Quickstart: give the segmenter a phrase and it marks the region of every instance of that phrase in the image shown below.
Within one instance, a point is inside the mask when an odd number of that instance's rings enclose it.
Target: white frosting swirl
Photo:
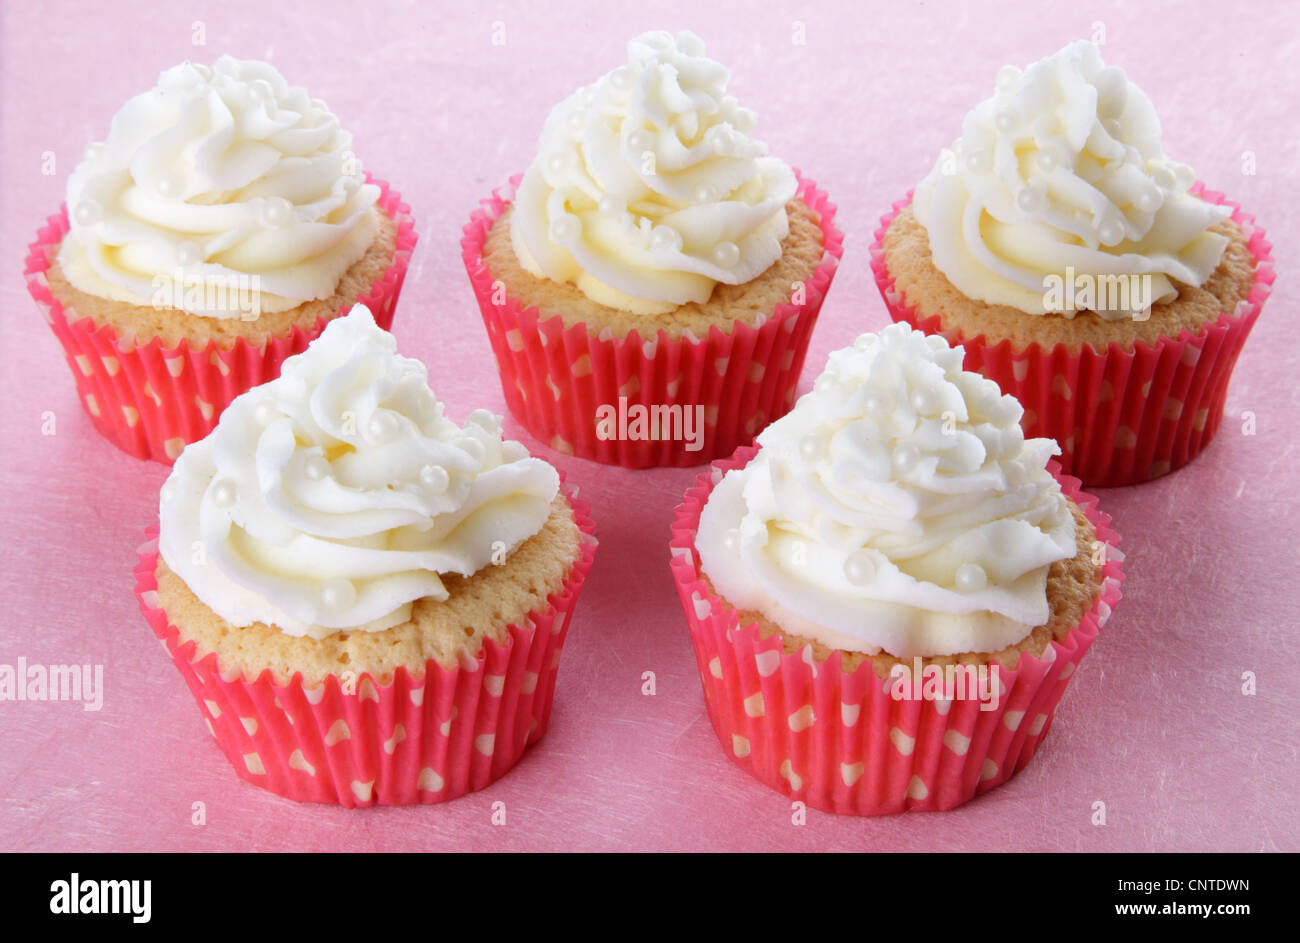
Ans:
[[[1060,450],[1052,439],[1025,439],[1020,426],[1021,406],[989,380],[962,369],[963,351],[899,323],[834,353],[812,391],[758,437],[760,451],[746,467],[729,472],[715,488],[702,512],[696,541],[705,573],[722,595],[738,608],[762,612],[785,629],[841,650],[891,654],[903,658],[997,651],[1018,641],[1050,618],[1045,586],[1051,562],[1075,556],[1075,526],[1069,505],[1045,463]]]
[[[93,144],[68,181],[67,200],[71,229],[59,256],[70,283],[86,293],[144,306],[157,302],[160,288],[168,287],[167,305],[210,317],[247,317],[247,308],[229,301],[229,289],[240,284],[257,291],[257,311],[278,311],[332,295],[342,274],[365,253],[378,232],[377,186],[365,183],[359,163],[351,152],[352,140],[325,103],[292,86],[269,64],[222,56],[211,68],[186,62],[162,73],[157,87],[128,101],[115,116],[106,142]],[[187,289],[171,288],[170,279]]]
[[[645,314],[666,312],[689,302],[706,303],[716,283],[741,284],[756,278],[780,257],[789,222],[784,206],[796,193],[797,181],[786,163],[764,156],[767,147],[749,137],[756,117],[726,93],[729,71],[704,55],[703,41],[685,30],[675,38],[665,32],[649,32],[628,43],[628,63],[573,94],[554,109],[543,128],[538,155],[525,175],[515,199],[511,227],[512,243],[520,262],[536,276],[573,284],[599,304]]]
[[[348,316],[333,320],[304,353],[286,360],[279,378],[241,395],[227,407],[213,433],[183,450],[163,490],[160,506],[160,555],[204,604],[237,627],[260,621],[290,634],[321,638],[341,630],[377,631],[409,619],[413,599],[448,597],[439,574],[471,575],[491,563],[502,563],[517,545],[543,528],[559,485],[557,471],[513,441],[503,441],[497,417],[478,409],[462,428],[444,417],[421,362],[397,356],[394,337],[376,326],[367,308],[356,306]]]
[[[992,304],[1008,305],[1035,315],[1059,309],[1068,317],[1084,307],[1109,320],[1129,317],[1176,295],[1175,282],[1201,286],[1217,268],[1228,239],[1207,230],[1231,212],[1187,193],[1196,178],[1190,168],[1164,157],[1159,119],[1148,97],[1117,67],[1105,65],[1095,44],[1080,40],[1021,72],[1010,65],[999,74],[996,92],[966,115],[961,136],[915,191],[914,211],[928,233],[935,266],[966,296]],[[1134,293],[1099,287],[1055,297],[1047,291],[1061,282],[1072,285],[1075,277],[1149,276],[1145,290]]]

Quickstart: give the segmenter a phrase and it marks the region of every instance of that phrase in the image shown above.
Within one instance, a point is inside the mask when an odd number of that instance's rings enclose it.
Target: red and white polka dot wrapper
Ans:
[[[791,408],[813,328],[843,251],[843,236],[834,224],[836,208],[812,182],[800,177],[798,196],[819,215],[825,252],[812,278],[767,316],[757,328],[740,322],[729,335],[713,326],[706,338],[669,339],[663,331],[644,340],[635,329],[622,339],[590,334],[582,323],[566,329],[558,316],[540,322],[537,308],[524,309],[491,275],[483,258],[484,243],[493,224],[510,203],[521,176],[515,177],[474,212],[462,238],[463,257],[496,358],[509,410],[536,439],[560,452],[624,467],[691,466],[729,454]],[[704,426],[701,447],[691,451],[685,439],[603,438],[597,433],[597,408],[618,405],[621,397],[631,406],[701,407]]]
[[[1006,781],[1028,763],[1050,728],[1055,708],[1078,664],[1120,598],[1122,554],[1115,548],[1118,538],[1093,497],[1080,492],[1077,479],[1057,474],[1065,493],[1082,507],[1106,548],[1102,591],[1092,609],[1061,642],[1052,642],[1042,658],[1022,654],[1015,670],[996,673],[999,694],[996,709],[982,711],[979,699],[897,699],[891,695],[892,680],[878,678],[867,661],[850,675],[841,670],[839,652],[819,664],[808,645],[797,655],[787,656],[777,635],[762,640],[757,624],[739,625],[739,612],[705,585],[694,544],[700,513],[712,489],[726,471],[744,466],[758,450],[747,446],[701,475],[677,510],[672,528],[671,565],[692,638],[709,715],[727,756],[776,791],[824,811],[859,815],[951,809]]]
[[[1076,354],[1061,344],[1047,351],[1034,344],[1017,354],[1008,339],[992,346],[982,335],[969,340],[958,331],[944,335],[965,347],[965,367],[995,380],[1004,392],[1017,398],[1026,411],[1022,424],[1027,435],[1054,438],[1062,447],[1061,467],[1093,488],[1128,485],[1159,477],[1190,462],[1209,444],[1220,422],[1232,369],[1274,281],[1273,259],[1263,230],[1234,204],[1197,183],[1191,190],[1210,202],[1233,207],[1233,220],[1247,233],[1249,250],[1255,258],[1255,282],[1247,299],[1196,334],[1184,330],[1178,338],[1163,338],[1154,346],[1138,341],[1130,353],[1115,343],[1099,354],[1089,344]],[[873,274],[892,317],[929,333],[940,333],[938,315],[922,321],[895,286],[884,262],[883,239],[890,222],[911,201],[911,193],[883,216],[871,250]]]
[[[336,803],[346,807],[444,802],[485,787],[512,769],[527,747],[541,739],[547,729],[562,646],[579,592],[593,561],[596,545],[588,504],[566,494],[583,535],[581,551],[560,591],[548,597],[546,606],[510,628],[508,644],[487,640],[477,657],[467,657],[451,670],[430,659],[421,677],[400,668],[386,684],[365,674],[355,679],[333,676],[317,687],[304,687],[300,674],[281,686],[266,672],[254,680],[221,672],[215,652],[195,660],[195,642],[178,645],[178,632],[160,606],[156,591],[157,527],[151,527],[135,570],[136,590],[143,613],[187,683],[213,736],[240,777],[288,798],[306,802]]]
[[[62,346],[76,382],[79,397],[95,428],[106,438],[134,457],[171,464],[186,444],[202,438],[215,427],[222,411],[237,395],[277,377],[284,359],[304,351],[328,322],[323,317],[308,331],[295,327],[290,334],[255,347],[240,338],[228,350],[212,343],[198,349],[185,342],[167,349],[157,337],[142,346],[105,325],[97,330],[89,317],[80,317],[53,297],[45,276],[69,227],[66,206],[49,219],[29,248],[24,271],[28,289]],[[357,302],[369,306],[379,326],[389,329],[417,235],[409,208],[386,182],[371,179],[381,190],[379,205],[397,224],[396,255],[383,276]]]

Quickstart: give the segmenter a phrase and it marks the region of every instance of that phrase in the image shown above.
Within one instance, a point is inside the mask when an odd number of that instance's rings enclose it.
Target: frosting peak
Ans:
[[[790,631],[843,650],[890,653],[901,658],[995,651],[1018,641],[1050,617],[1045,587],[1050,563],[1075,555],[1074,519],[1058,484],[1044,466],[1060,448],[1051,439],[1025,439],[1019,425],[1022,408],[991,381],[962,369],[963,351],[897,323],[832,354],[814,389],[758,437],[760,451],[745,468],[729,472],[714,490],[702,514],[697,542],[705,574],[736,607],[761,611]]]
[[[639,313],[661,313],[690,302],[706,303],[716,283],[741,284],[758,276],[780,257],[789,222],[784,208],[798,187],[790,167],[766,155],[766,146],[750,137],[756,117],[726,93],[729,71],[704,55],[704,43],[692,33],[649,32],[628,42],[628,63],[576,92],[554,109],[543,128],[538,156],[526,173],[515,199],[510,233],[517,257],[534,275],[573,284],[598,303]]]
[[[292,635],[322,637],[343,630],[377,631],[407,620],[415,598],[448,598],[440,574],[471,575],[491,563],[502,563],[518,544],[542,529],[558,489],[558,475],[549,464],[531,457],[519,442],[503,441],[497,417],[477,409],[462,427],[444,417],[421,362],[397,356],[394,337],[376,326],[369,311],[359,304],[348,316],[333,320],[305,352],[285,361],[279,378],[239,396],[227,407],[213,433],[183,450],[162,492],[160,552],[167,564],[207,606],[237,627],[261,621]]]
[[[107,141],[92,145],[68,181],[67,202],[71,231],[59,259],[73,286],[88,293],[145,307],[158,301],[165,288],[165,304],[199,315],[230,318],[291,308],[309,300],[329,298],[346,269],[362,257],[378,231],[377,186],[366,184],[349,135],[324,103],[291,85],[269,64],[223,56],[210,67],[186,62],[162,73],[155,88],[128,101],[114,117]],[[230,302],[230,289],[255,296],[256,310]]]
[[[999,74],[995,93],[968,113],[959,139],[915,191],[914,210],[929,234],[934,264],[966,296],[992,304],[1008,305],[1035,315],[1055,311],[1070,317],[1083,307],[1109,320],[1130,317],[1176,295],[1175,281],[1200,286],[1215,271],[1228,240],[1207,230],[1230,213],[1187,192],[1196,178],[1190,167],[1168,159],[1163,153],[1160,122],[1149,99],[1118,67],[1105,65],[1095,44],[1079,41],[1021,71],[1008,65]],[[1075,272],[1092,278],[1129,277],[1140,279],[1138,291],[1107,290],[1112,283],[1092,287],[1080,301],[1049,292],[1055,280],[1073,283]]]

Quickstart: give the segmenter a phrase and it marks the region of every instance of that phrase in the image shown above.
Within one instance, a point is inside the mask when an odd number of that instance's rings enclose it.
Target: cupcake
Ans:
[[[188,684],[216,741],[241,777],[286,797],[348,806],[441,802],[483,787],[508,771],[547,728],[561,645],[596,545],[585,505],[563,491],[556,469],[502,436],[497,416],[476,409],[462,426],[445,417],[421,363],[396,355],[394,339],[359,305],[347,316],[332,320],[305,353],[286,359],[278,378],[233,399],[211,434],[183,449],[160,495],[159,527],[141,549],[136,591],[147,619]]]
[[[884,217],[871,254],[877,282],[893,317],[965,346],[967,366],[989,377],[1022,402],[1026,434],[1056,438],[1064,470],[1095,486],[1127,485],[1162,475],[1190,461],[1208,444],[1220,422],[1230,373],[1274,279],[1269,244],[1250,216],[1197,182],[1191,169],[1164,156],[1159,120],[1149,100],[1118,67],[1105,65],[1095,45],[1080,41],[1025,69],[1003,68],[993,95],[967,114],[959,140],[942,153],[930,175]]]
[[[463,256],[497,360],[508,408],[533,436],[560,452],[631,467],[699,464],[732,451],[790,408],[814,323],[842,252],[842,237],[834,224],[835,209],[823,193],[752,138],[756,116],[727,94],[729,72],[705,55],[702,40],[690,33],[650,32],[629,42],[627,62],[562,101],[545,122],[536,159],[523,175],[485,202],[464,230]]]
[[[855,814],[950,809],[1004,782],[1027,763],[1045,736],[1067,681],[1120,597],[1120,556],[1108,518],[1050,458],[1060,450],[1052,440],[1024,438],[1020,406],[989,380],[962,368],[962,350],[904,325],[893,325],[831,355],[826,370],[792,411],[699,480],[675,514],[671,564],[693,640],[709,715],[727,754],[771,788],[822,810]]]
[[[381,326],[388,327],[416,237],[408,208],[388,185],[363,173],[347,133],[325,103],[292,86],[269,64],[223,57],[210,67],[187,63],[161,73],[157,87],[128,101],[114,118],[107,140],[92,145],[68,181],[66,205],[41,230],[27,257],[26,278],[31,293],[64,349],[83,406],[101,434],[133,456],[171,463],[183,447],[210,432],[227,403],[244,391],[276,376],[285,357],[301,352],[328,322],[360,302],[370,307]]]

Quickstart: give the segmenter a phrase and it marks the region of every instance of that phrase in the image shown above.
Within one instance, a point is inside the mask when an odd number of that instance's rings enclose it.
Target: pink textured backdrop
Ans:
[[[107,691],[97,714],[72,703],[0,703],[0,850],[837,849],[1300,850],[1295,718],[1300,708],[1297,649],[1297,399],[1292,279],[1299,270],[1300,147],[1295,133],[1300,81],[1300,11],[1292,5],[1050,3],[702,4],[696,2],[425,4],[117,3],[6,4],[0,14],[0,262],[0,533],[0,663],[102,663]],[[856,821],[809,811],[806,825],[792,825],[789,804],[731,765],[711,732],[666,560],[670,513],[696,471],[621,471],[555,455],[509,428],[562,468],[592,503],[602,545],[569,635],[550,734],[499,784],[442,807],[353,811],[293,804],[238,781],[210,739],[187,691],[138,612],[130,572],[166,470],[122,455],[95,434],[79,406],[60,351],[22,287],[22,257],[40,221],[59,206],[67,175],[122,102],[178,61],[232,55],[266,59],[333,106],[369,170],[392,180],[413,207],[421,237],[393,327],[402,351],[428,362],[435,389],[459,418],[476,406],[505,410],[487,342],[460,260],[458,237],[477,199],[526,165],[551,104],[620,61],[626,39],[646,28],[693,28],[733,71],[733,92],[759,114],[759,137],[830,192],[846,237],[845,257],[814,337],[802,391],[833,349],[888,322],[865,256],[878,216],[924,174],[1004,63],[1024,64],[1104,29],[1104,53],[1147,91],[1163,117],[1166,151],[1256,215],[1274,241],[1278,286],[1239,362],[1218,440],[1191,466],[1151,485],[1100,492],[1127,551],[1125,598],[1072,682],[1044,748],[1016,780],[955,812]],[[641,694],[644,671],[656,672],[657,696]],[[491,825],[491,805],[506,803],[507,825]],[[1241,694],[1244,671],[1257,675],[1258,695]],[[206,825],[191,825],[192,803],[206,804]],[[42,413],[55,414],[57,434],[41,435]],[[1256,435],[1242,434],[1242,412],[1255,413]],[[1095,802],[1106,803],[1106,826],[1091,824]]]

